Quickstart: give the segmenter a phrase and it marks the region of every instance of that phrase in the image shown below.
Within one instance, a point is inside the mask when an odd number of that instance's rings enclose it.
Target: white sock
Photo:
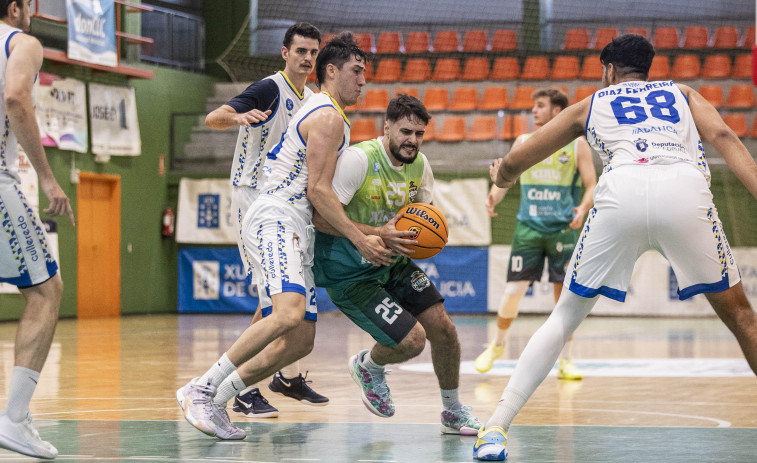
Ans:
[[[254,389],[259,389],[258,383],[256,383],[249,386],[248,386],[240,392],[237,394],[242,395],[249,393]]]
[[[441,389],[443,409],[448,410],[459,409],[461,406],[459,399],[458,388],[447,390]]]
[[[236,366],[230,361],[225,352],[221,357],[197,382],[199,384],[208,384],[217,387],[221,384],[226,377],[236,370]]]
[[[362,366],[368,369],[380,370],[384,370],[384,365],[380,365],[374,362],[372,358],[371,359],[370,351],[368,351],[364,356],[362,361],[360,362]]]
[[[244,391],[245,387],[246,386],[236,370],[224,379],[222,383],[218,386],[216,394],[213,399],[213,402],[217,404],[225,407],[228,401],[238,394]]]
[[[16,365],[13,369],[8,398],[5,411],[11,421],[17,423],[25,419],[29,412],[29,405],[39,379],[41,373]]]
[[[486,423],[487,426],[500,426],[507,432],[514,418],[527,401],[529,396],[524,393],[516,390],[510,387],[506,387],[492,417]]]
[[[283,368],[279,371],[284,378],[291,379],[296,378],[300,375],[299,361],[297,361]]]

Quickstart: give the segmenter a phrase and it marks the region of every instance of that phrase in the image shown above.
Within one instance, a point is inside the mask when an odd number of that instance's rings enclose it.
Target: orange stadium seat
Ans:
[[[456,30],[448,30],[446,31],[441,31],[436,34],[433,44],[433,52],[456,52],[459,48],[459,42],[458,35]]]
[[[518,49],[518,42],[516,32],[513,30],[506,29],[504,30],[496,30],[493,36],[491,46],[491,51],[512,51]]]
[[[449,94],[447,88],[437,87],[429,87],[424,91],[423,103],[427,110],[432,111],[442,111],[447,109],[449,102]]]
[[[372,82],[395,82],[399,80],[401,76],[401,65],[400,60],[391,58],[379,60]]]
[[[754,104],[754,93],[752,85],[735,85],[730,88],[727,98],[725,106],[732,108],[751,108]]]
[[[508,107],[508,92],[506,87],[487,87],[485,89],[479,105],[479,110],[483,111],[490,110],[501,110]]]
[[[709,37],[707,28],[700,26],[689,26],[685,28],[683,48],[708,48]]]
[[[487,47],[488,40],[487,35],[485,30],[470,30],[465,32],[463,40],[462,51],[466,52],[470,52],[485,51]]]
[[[643,27],[628,27],[630,28],[626,28],[625,33],[628,34],[633,34],[640,35],[644,37],[648,37],[648,32],[647,28]]]
[[[431,76],[431,70],[429,60],[421,58],[417,58],[413,59],[408,59],[405,65],[405,67],[400,80],[404,82],[423,82],[429,80]]]
[[[513,140],[512,131],[513,125],[512,121],[512,117],[508,115],[504,117],[503,126],[502,131],[497,134],[498,138],[505,140]]]
[[[746,29],[746,30],[744,38],[744,42],[743,47],[746,48],[750,49],[754,47],[755,45],[755,26],[751,26]]]
[[[583,63],[579,77],[582,80],[601,80],[602,76],[602,66],[599,57],[601,55],[589,55],[584,58]]]
[[[429,36],[427,32],[410,32],[407,36],[404,43],[406,53],[424,53],[429,51]]]
[[[753,121],[750,132],[749,136],[752,138],[757,138],[757,116],[756,116]]]
[[[577,78],[579,74],[579,64],[578,57],[572,56],[559,56],[555,58],[552,68],[550,78],[552,80],[572,80]]]
[[[522,86],[516,88],[513,98],[510,104],[510,109],[530,110],[533,106],[533,101],[531,95],[536,91],[536,87],[528,86]]]
[[[458,142],[463,140],[466,138],[465,117],[447,117],[443,120],[441,129],[436,135],[436,140],[444,142]]]
[[[526,115],[515,115],[513,118],[513,137],[514,139],[524,134],[529,133],[529,117]]]
[[[400,50],[400,32],[382,32],[378,37],[376,48],[376,53],[398,53]]]
[[[548,78],[549,74],[549,59],[545,56],[529,56],[525,60],[520,77],[523,80],[544,80]]]
[[[746,136],[747,132],[747,125],[746,118],[745,114],[741,113],[735,114],[727,114],[723,116],[723,121],[734,131],[737,136],[742,137]]]
[[[715,48],[736,48],[739,40],[739,35],[738,31],[736,27],[730,26],[721,26],[716,29],[713,46]]]
[[[489,79],[498,81],[507,80],[516,80],[520,74],[520,67],[517,58],[513,57],[500,57],[495,59],[490,75]]]
[[[431,119],[427,125],[425,131],[423,139],[425,141],[434,141],[436,138],[436,124],[435,119]]]
[[[414,87],[400,87],[396,89],[395,90],[394,95],[396,96],[400,94],[406,94],[410,96],[412,96],[418,99],[420,99],[418,89]]]
[[[618,28],[599,28],[597,30],[595,40],[592,48],[596,50],[601,50],[615,38],[618,36]]]
[[[460,61],[455,58],[445,58],[437,60],[431,80],[436,81],[452,81],[460,79]]]
[[[744,54],[742,55],[737,55],[734,61],[734,65],[732,69],[731,77],[738,79],[746,78],[750,78],[752,75],[752,59],[753,59],[751,54]]]
[[[729,56],[721,54],[715,55],[708,55],[705,59],[702,69],[701,77],[711,79],[724,79],[731,76],[731,60]]]
[[[366,91],[362,111],[371,111],[384,112],[388,106],[389,100],[388,90],[383,89],[371,89]]]
[[[478,108],[478,92],[476,88],[472,87],[459,87],[454,90],[452,101],[449,107],[450,111],[472,111]]]
[[[357,42],[359,47],[365,51],[372,52],[373,48],[373,37],[371,33],[355,33],[354,36]]]
[[[479,81],[489,79],[489,62],[488,58],[482,57],[475,57],[466,59],[463,70],[461,79],[465,81]]]
[[[719,107],[723,105],[723,91],[721,86],[715,85],[702,85],[698,91],[704,98],[714,106]]]
[[[675,58],[671,72],[671,77],[674,79],[691,79],[698,78],[701,72],[701,63],[698,56],[694,55],[679,55]]]
[[[376,128],[376,120],[373,118],[362,118],[353,120],[350,129],[350,143],[356,143],[376,138],[378,135]]]
[[[597,91],[599,89],[595,86],[580,86],[576,88],[573,99],[573,103],[579,102],[588,97]]]
[[[651,80],[661,80],[665,79],[669,76],[670,72],[670,67],[669,60],[668,56],[656,55],[653,59],[649,72],[648,79]]]
[[[467,140],[476,141],[483,141],[494,140],[496,133],[496,118],[493,116],[476,116],[472,122],[471,129],[467,134]]]
[[[590,39],[588,30],[582,28],[580,29],[568,29],[566,33],[562,49],[566,50],[578,50],[587,49],[589,44]]]
[[[670,48],[679,48],[679,41],[678,30],[674,27],[659,27],[654,31],[653,44],[655,49]]]

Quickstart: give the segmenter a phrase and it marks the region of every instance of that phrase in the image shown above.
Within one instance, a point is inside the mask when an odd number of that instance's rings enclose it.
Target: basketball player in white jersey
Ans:
[[[266,155],[279,143],[291,119],[313,93],[305,84],[308,77],[315,67],[315,61],[320,47],[321,33],[317,28],[307,23],[297,23],[288,28],[284,36],[281,55],[286,64],[283,70],[250,85],[243,92],[207,115],[205,123],[211,129],[223,130],[239,125],[238,135],[231,172],[231,183],[232,187],[231,212],[238,226],[237,243],[245,271],[253,283],[259,279],[252,275],[252,267],[242,239],[242,219],[251,205],[259,195],[259,187],[264,184]],[[299,361],[276,373],[268,386],[271,390],[312,405],[328,405],[328,399],[314,391],[299,371]],[[229,386],[241,390],[234,399],[233,410],[250,417],[278,417],[278,410],[264,398],[256,384],[245,386],[238,382]],[[259,296],[261,302],[252,320],[253,324],[260,320],[263,312],[270,312],[271,303],[262,291]],[[290,345],[291,349],[309,352],[310,346],[301,343]]]
[[[493,415],[479,433],[473,455],[480,460],[505,460],[507,433],[513,419],[553,366],[565,342],[591,310],[600,295],[624,302],[635,260],[645,251],[655,249],[668,259],[676,275],[682,300],[703,292],[717,314],[735,336],[752,370],[757,374],[757,316],[748,302],[740,280],[740,275],[718,217],[709,188],[710,175],[700,136],[714,147],[753,196],[757,199],[757,166],[746,148],[735,134],[723,121],[714,107],[690,87],[669,81],[646,82],[654,51],[652,45],[641,36],[628,34],[614,39],[601,53],[604,88],[577,104],[567,108],[525,142],[491,167],[492,180],[501,188],[511,187],[522,172],[577,137],[585,134],[591,146],[600,154],[604,168],[594,194],[594,207],[590,212],[570,264],[561,296],[552,314],[527,345]]]
[[[187,421],[205,434],[232,439],[244,438],[244,431],[236,432],[229,422],[225,410],[218,406],[209,406],[216,395],[229,390],[221,383],[236,373],[245,384],[254,383],[302,357],[303,353],[287,348],[294,339],[307,340],[311,349],[315,333],[316,307],[312,268],[312,213],[314,205],[329,223],[352,241],[366,259],[380,266],[381,256],[391,254],[380,237],[364,235],[347,217],[331,187],[337,156],[349,143],[349,122],[342,109],[356,102],[365,83],[365,52],[358,47],[351,33],[345,33],[329,41],[318,55],[316,62],[316,76],[322,92],[311,97],[292,119],[282,140],[266,157],[270,172],[260,195],[243,219],[243,240],[252,262],[261,272],[262,289],[272,300],[271,314],[249,327],[206,373],[180,390]]]
[[[30,208],[21,190],[18,172],[18,143],[22,146],[38,175],[40,187],[51,203],[45,212],[55,216],[66,214],[74,225],[74,217],[68,198],[55,179],[46,158],[34,112],[34,85],[43,60],[42,46],[36,38],[26,34],[30,28],[30,0],[0,0],[0,86],[2,93],[0,104],[0,121],[4,121],[4,129],[0,141],[0,216],[4,225],[0,228],[0,281],[16,285],[25,299],[25,307],[16,333],[14,366],[5,410],[0,413],[0,447],[34,457],[51,459],[57,456],[57,448],[42,440],[33,426],[29,405],[51,345],[56,325],[63,286],[55,258],[51,255],[44,227],[37,213]]]

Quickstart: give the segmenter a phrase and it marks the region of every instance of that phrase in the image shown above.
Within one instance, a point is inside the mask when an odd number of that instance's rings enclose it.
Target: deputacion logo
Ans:
[[[642,152],[646,151],[648,147],[648,143],[646,139],[638,138],[640,139],[635,140],[634,142],[638,151]]]

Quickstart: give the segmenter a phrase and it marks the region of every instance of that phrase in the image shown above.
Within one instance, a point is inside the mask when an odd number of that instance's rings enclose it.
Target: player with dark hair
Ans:
[[[553,283],[555,303],[558,300],[567,267],[577,240],[577,230],[581,227],[586,214],[593,205],[593,192],[597,181],[589,146],[583,137],[579,137],[550,156],[527,170],[520,177],[521,200],[508,266],[507,282],[497,317],[497,334],[475,361],[475,369],[483,374],[492,368],[494,361],[504,353],[506,333],[517,316],[519,304],[531,284],[541,278],[546,258],[548,265],[549,281]],[[568,106],[568,98],[562,91],[552,88],[542,88],[531,94],[534,104],[532,112],[536,129],[546,124]],[[559,359],[557,375],[559,379],[580,380],[582,376],[573,363],[569,351],[572,344],[569,339],[564,356]],[[486,201],[486,208],[491,216],[497,216],[494,207],[502,201],[509,189],[492,185]],[[523,134],[513,142],[513,149],[521,145],[533,134]],[[580,191],[582,183],[585,188],[582,196]]]
[[[376,267],[364,259],[356,247],[323,217],[319,208],[313,218],[316,228],[314,273],[317,285],[326,288],[333,303],[357,325],[372,336],[376,342],[370,351],[364,349],[349,360],[350,374],[361,389],[362,401],[370,412],[382,417],[393,417],[395,408],[386,379],[385,365],[404,362],[423,352],[427,338],[431,344],[433,365],[442,394],[442,433],[475,434],[480,427],[480,421],[458,399],[460,356],[460,345],[456,330],[443,305],[443,298],[429,278],[411,259],[412,251],[404,246],[418,243],[411,239],[413,232],[396,230],[395,225],[401,215],[397,212],[406,205],[415,202],[432,203],[434,177],[428,161],[420,151],[426,126],[431,117],[419,99],[402,94],[389,102],[384,125],[384,136],[351,146],[340,155],[333,178],[332,187],[340,202],[339,206],[363,233],[381,237],[385,245],[401,255],[382,257],[382,266]]]
[[[511,187],[522,172],[582,133],[602,158],[604,168],[595,191],[594,208],[590,211],[569,267],[571,274],[551,315],[532,337],[524,351],[493,415],[479,433],[473,455],[480,460],[505,460],[507,433],[513,419],[551,369],[566,340],[589,313],[600,295],[623,302],[635,261],[645,251],[655,249],[668,259],[679,283],[678,296],[683,300],[704,293],[716,313],[735,336],[752,370],[757,374],[757,316],[747,300],[736,264],[726,238],[709,190],[710,173],[701,139],[711,143],[751,194],[757,199],[757,166],[746,148],[710,103],[690,87],[670,81],[646,82],[655,49],[641,36],[628,34],[615,39],[601,52],[604,88],[579,103],[569,107],[503,158],[495,161],[490,170],[492,179],[500,188]]]

